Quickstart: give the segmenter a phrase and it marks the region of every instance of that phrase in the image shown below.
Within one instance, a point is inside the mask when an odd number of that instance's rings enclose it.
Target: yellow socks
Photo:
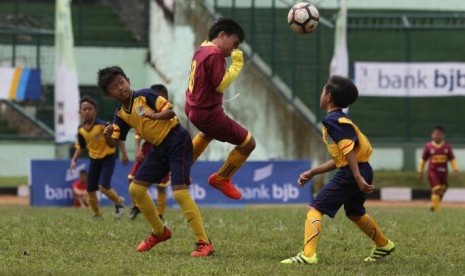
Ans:
[[[431,196],[431,207],[433,211],[438,211],[441,199],[441,196],[437,194],[434,194],[434,192]]]
[[[204,139],[198,134],[197,134],[192,141],[193,145],[193,163],[197,160],[200,155],[202,154],[209,144],[211,142]]]
[[[157,212],[162,216],[164,215],[166,208],[167,199],[167,195],[166,188],[157,188],[158,195],[157,200]]]
[[[307,217],[305,223],[304,251],[304,257],[312,257],[316,252],[317,247],[322,231],[323,226],[322,223],[322,213],[312,207],[307,213]]]
[[[385,247],[388,242],[388,240],[383,234],[380,230],[374,219],[367,214],[365,214],[357,220],[351,220],[372,240],[373,240],[377,247]]]
[[[235,147],[230,153],[227,158],[225,162],[218,172],[218,176],[223,179],[227,179],[232,177],[232,176],[244,163],[247,160],[248,156],[242,155]]]
[[[147,192],[148,187],[140,185],[133,183],[131,183],[129,187],[129,192],[135,204],[140,210],[143,215],[150,225],[151,225],[153,234],[156,235],[162,234],[164,230],[164,226],[162,221],[160,219],[154,203]]]
[[[102,186],[99,186],[99,190],[104,194],[111,200],[116,204],[121,204],[122,202],[121,198],[118,195],[115,190],[111,188],[112,189],[107,189]]]
[[[99,207],[99,204],[97,196],[97,192],[95,191],[93,192],[88,192],[88,198],[89,204],[95,215],[96,216],[101,216],[102,214]]]
[[[191,197],[187,188],[182,190],[175,190],[173,193],[175,199],[181,208],[188,223],[191,229],[197,240],[201,240],[209,243],[209,240],[206,234],[203,224],[199,209],[198,207]]]

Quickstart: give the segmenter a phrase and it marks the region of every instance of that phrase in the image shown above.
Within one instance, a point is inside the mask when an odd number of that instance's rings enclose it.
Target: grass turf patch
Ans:
[[[168,209],[166,217],[173,234],[172,239],[158,245],[149,252],[137,253],[135,249],[139,242],[143,240],[149,231],[149,225],[140,217],[131,222],[126,216],[118,221],[112,220],[112,208],[104,207],[104,220],[91,219],[89,210],[66,208],[35,208],[23,206],[0,206],[0,245],[2,249],[0,256],[0,272],[5,275],[28,274],[65,274],[130,275],[147,274],[194,275],[199,274],[216,275],[307,275],[311,272],[326,275],[346,274],[368,275],[391,274],[416,275],[440,275],[446,272],[450,275],[462,274],[465,269],[463,261],[465,254],[457,242],[461,240],[461,233],[465,225],[462,209],[445,208],[439,213],[432,213],[423,207],[371,207],[367,210],[375,219],[387,236],[397,244],[396,252],[387,260],[380,263],[367,264],[362,261],[370,252],[372,243],[359,229],[340,212],[334,220],[324,217],[324,226],[318,252],[319,264],[315,266],[290,266],[279,264],[280,260],[293,256],[302,249],[303,231],[306,207],[280,207],[232,209],[201,209],[207,233],[215,247],[215,255],[209,258],[197,259],[188,256],[193,249],[195,240],[179,210]]]

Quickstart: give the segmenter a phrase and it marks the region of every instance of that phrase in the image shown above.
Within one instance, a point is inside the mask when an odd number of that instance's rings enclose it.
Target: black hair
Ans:
[[[244,32],[242,28],[238,23],[231,19],[227,18],[219,18],[210,28],[208,36],[210,42],[211,41],[218,36],[219,33],[223,31],[229,36],[235,34],[239,37],[240,42],[242,42],[243,41],[245,37]]]
[[[440,131],[444,133],[445,133],[445,129],[440,125],[436,125],[433,127],[433,131],[436,130]]]
[[[104,94],[108,94],[107,89],[109,84],[119,75],[123,76],[126,80],[130,80],[128,78],[122,69],[118,66],[110,66],[112,67],[107,67],[99,70],[98,72],[98,76],[97,80],[98,86],[106,93]]]
[[[87,174],[87,171],[85,170],[81,170],[80,172],[80,176],[81,175]]]
[[[358,90],[354,83],[350,79],[346,77],[340,76],[335,75],[330,77],[325,86],[326,92],[330,93],[333,101],[334,105],[340,108],[346,108],[357,100],[358,96]]]
[[[89,96],[83,96],[80,100],[79,104],[81,105],[82,103],[86,102],[90,104],[96,109],[98,109],[98,105],[96,101],[97,100],[95,100]]]
[[[166,99],[168,99],[168,91],[166,87],[164,85],[160,84],[155,84],[151,86],[150,89],[154,90],[156,92]]]

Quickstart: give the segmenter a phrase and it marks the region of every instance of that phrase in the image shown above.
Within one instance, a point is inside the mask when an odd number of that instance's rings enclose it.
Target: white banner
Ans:
[[[330,76],[337,75],[348,77],[349,69],[349,61],[347,45],[347,9],[346,0],[340,0],[340,8],[336,22],[334,49],[333,57],[330,63]]]
[[[465,63],[444,62],[438,63],[429,63],[381,62],[355,62],[354,76],[355,82],[359,90],[360,96],[376,96],[399,97],[433,97],[456,96],[465,96]]]
[[[78,84],[73,47],[74,44],[71,20],[70,6],[71,0],[56,0],[55,31],[55,122],[55,139],[56,143],[65,143],[74,142],[76,138],[77,128],[80,122],[79,111],[79,93]]]

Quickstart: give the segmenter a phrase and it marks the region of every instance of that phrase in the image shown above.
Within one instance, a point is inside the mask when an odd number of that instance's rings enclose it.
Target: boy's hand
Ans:
[[[110,124],[106,126],[103,132],[104,137],[109,138],[111,138],[112,134],[113,134],[114,128],[112,124]]]
[[[232,63],[239,64],[243,64],[243,53],[242,51],[238,49],[234,49],[231,53],[231,55]]]
[[[303,187],[308,181],[312,179],[314,175],[313,174],[312,170],[308,170],[300,174],[300,176],[298,180],[297,179],[298,186]]]
[[[142,115],[143,116],[149,118],[153,120],[156,120],[160,119],[158,117],[158,113],[150,111],[144,111]]]
[[[129,159],[127,154],[126,152],[122,152],[121,161],[123,165],[127,165],[129,163]]]
[[[373,192],[374,190],[374,185],[372,185],[368,184],[362,176],[361,176],[357,178],[356,177],[356,181],[359,188],[363,193],[369,194]]]

